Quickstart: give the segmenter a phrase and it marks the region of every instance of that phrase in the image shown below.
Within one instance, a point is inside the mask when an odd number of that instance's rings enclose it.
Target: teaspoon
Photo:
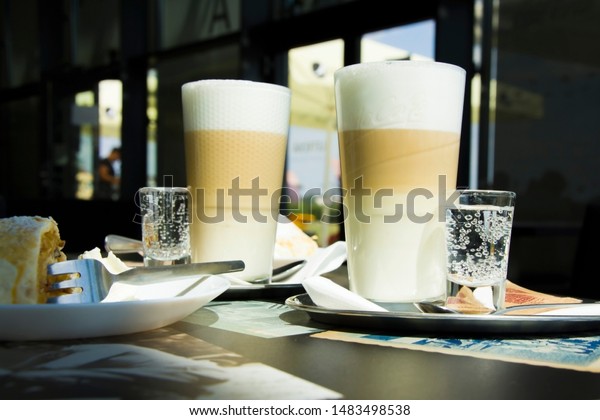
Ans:
[[[530,309],[541,309],[545,308],[554,309],[559,309],[571,307],[580,307],[590,305],[598,305],[598,303],[591,303],[587,304],[583,303],[549,303],[547,304],[539,304],[519,305],[495,311],[490,311],[490,314],[501,315],[514,311]],[[448,307],[428,302],[418,302],[413,304],[423,313],[439,313],[462,314],[464,313]]]

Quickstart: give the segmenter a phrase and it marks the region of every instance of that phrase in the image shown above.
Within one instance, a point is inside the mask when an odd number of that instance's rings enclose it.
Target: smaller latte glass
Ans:
[[[142,241],[145,266],[158,266],[189,263],[191,259],[190,246],[190,224],[189,193],[186,188],[176,187],[145,187],[138,190],[139,202],[142,218]]]
[[[506,281],[516,193],[508,191],[478,190],[463,190],[453,206],[446,208],[447,287],[446,305],[465,313],[489,313],[504,307]]]

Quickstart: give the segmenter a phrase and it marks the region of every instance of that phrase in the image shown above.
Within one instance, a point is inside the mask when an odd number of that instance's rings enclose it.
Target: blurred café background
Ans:
[[[139,238],[141,229],[136,221],[135,191],[144,185],[185,186],[180,87],[184,82],[208,78],[241,78],[287,85],[294,91],[285,185],[300,198],[281,209],[324,246],[343,236],[334,193],[339,187],[339,168],[333,92],[333,71],[347,64],[381,60],[434,60],[454,63],[466,69],[468,78],[459,168],[459,187],[507,189],[518,193],[508,278],[524,286],[547,292],[600,298],[600,276],[594,262],[600,219],[600,42],[600,2],[593,0],[413,0],[407,1],[349,0],[0,0],[0,215],[35,214],[56,218],[68,252],[77,253],[101,245],[108,232]],[[113,162],[114,173],[120,180],[109,197],[98,197],[101,164],[114,148],[121,148],[121,158]]]

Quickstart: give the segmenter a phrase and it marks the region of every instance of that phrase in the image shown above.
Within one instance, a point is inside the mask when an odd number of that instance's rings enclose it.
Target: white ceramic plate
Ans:
[[[217,281],[203,283],[186,295],[182,297],[88,304],[0,305],[0,341],[50,340],[85,338],[127,334],[151,330],[169,325],[186,317],[225,291],[229,285],[229,281]]]

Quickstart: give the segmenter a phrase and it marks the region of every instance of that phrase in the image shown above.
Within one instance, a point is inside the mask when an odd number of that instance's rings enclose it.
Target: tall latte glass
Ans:
[[[340,149],[346,238],[348,245],[348,266],[351,290],[368,299],[384,302],[409,302],[444,299],[445,295],[445,261],[444,200],[455,191],[466,72],[459,67],[441,63],[409,61],[391,61],[351,65],[335,72],[335,96]]]
[[[186,174],[193,200],[192,211],[192,223],[190,227],[192,261],[244,260],[245,270],[235,275],[246,281],[268,281],[271,275],[279,200],[282,184],[290,114],[290,89],[277,85],[240,80],[202,80],[184,84],[182,88],[183,117],[185,137]]]

